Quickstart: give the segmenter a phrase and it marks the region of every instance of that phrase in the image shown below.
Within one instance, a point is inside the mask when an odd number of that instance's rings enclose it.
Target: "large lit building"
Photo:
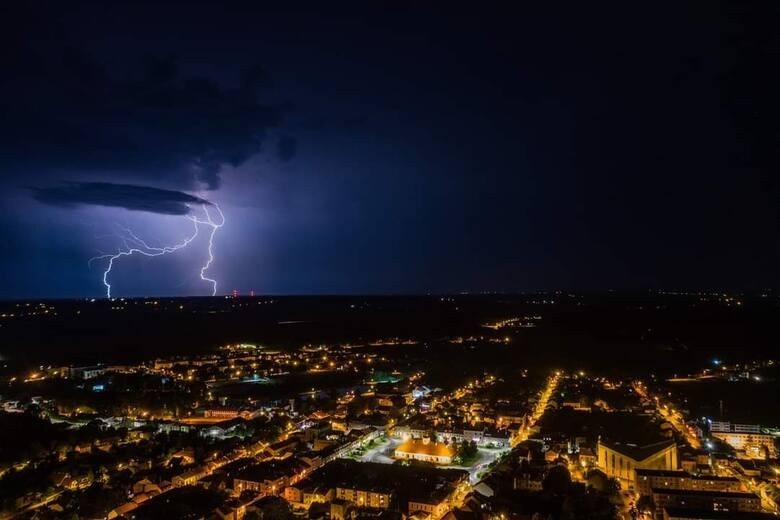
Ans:
[[[68,368],[67,370],[70,377],[76,379],[82,379],[84,380],[93,379],[102,375],[106,372],[105,367],[99,366],[88,366],[86,367],[82,367]],[[63,374],[65,374],[65,370],[63,370]]]
[[[669,440],[643,446],[627,443],[608,442],[601,440],[598,443],[598,467],[609,476],[619,479],[622,483],[632,487],[635,483],[637,469],[675,470],[678,466],[676,442]]]
[[[361,489],[356,486],[345,486],[340,486],[335,488],[335,498],[356,504],[361,507],[368,507],[376,509],[387,509],[390,505],[393,494],[393,489],[382,487],[375,487],[368,489]]]
[[[762,433],[759,425],[737,424],[726,422],[722,422],[714,421],[710,423],[710,431],[712,436],[725,442],[738,451],[744,451],[750,458],[766,458],[766,454],[774,455],[774,436]]]
[[[635,486],[637,492],[641,495],[652,495],[652,489],[670,489],[737,492],[742,491],[741,482],[735,477],[705,476],[694,475],[682,470],[671,470],[637,469]]]
[[[433,442],[426,439],[418,440],[414,439],[410,439],[396,448],[394,456],[398,459],[411,460],[416,460],[446,465],[451,464],[456,451],[452,446],[442,443]]]
[[[444,488],[435,493],[430,493],[423,497],[411,499],[408,503],[408,514],[411,516],[421,517],[425,519],[436,518],[442,518],[450,508],[450,495],[448,489]]]
[[[748,512],[722,511],[717,511],[705,509],[699,509],[668,507],[663,511],[663,520],[777,520],[777,516],[770,513]]]
[[[674,508],[695,509],[714,512],[731,513],[756,513],[761,511],[761,500],[756,494],[743,492],[699,491],[693,491],[673,489],[652,489],[652,495],[656,510],[656,518],[663,519],[665,510]]]
[[[204,417],[214,419],[222,419],[226,420],[233,419],[239,416],[239,410],[235,409],[221,408],[216,408],[212,409],[208,409],[204,410]]]

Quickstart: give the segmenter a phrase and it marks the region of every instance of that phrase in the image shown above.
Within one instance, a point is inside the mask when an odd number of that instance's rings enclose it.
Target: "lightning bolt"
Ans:
[[[207,207],[204,204],[203,210],[206,217],[206,221],[195,218],[192,220],[197,224],[195,225],[201,224],[209,226],[211,230],[209,234],[208,247],[208,259],[205,265],[201,268],[200,273],[201,279],[212,284],[212,296],[216,296],[217,286],[217,281],[204,275],[214,261],[213,248],[213,243],[214,237],[218,229],[222,227],[225,223],[225,216],[217,204],[212,205],[219,215],[219,223],[215,222],[209,212]]]
[[[217,281],[204,275],[214,261],[213,246],[214,238],[217,230],[225,224],[225,216],[217,204],[211,203],[219,216],[219,220],[215,221],[210,213],[206,204],[201,206],[206,219],[189,215],[185,217],[192,222],[194,228],[192,233],[180,242],[170,246],[157,247],[149,245],[128,228],[117,225],[117,231],[116,235],[122,242],[124,246],[118,252],[110,254],[103,254],[90,258],[88,262],[89,267],[96,261],[107,260],[107,264],[102,276],[102,280],[105,287],[107,298],[111,299],[111,285],[109,281],[109,275],[114,267],[114,263],[121,258],[136,254],[149,257],[155,257],[173,253],[188,246],[198,236],[201,225],[209,227],[208,252],[208,260],[202,267],[200,271],[200,278],[212,285],[212,296],[216,296]]]

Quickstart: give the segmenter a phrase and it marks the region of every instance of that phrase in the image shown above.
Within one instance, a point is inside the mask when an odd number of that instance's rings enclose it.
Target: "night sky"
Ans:
[[[104,296],[105,259],[87,260],[128,247],[128,230],[152,248],[177,244],[193,233],[195,219],[222,209],[226,224],[214,233],[214,260],[206,274],[218,282],[217,293],[301,294],[693,288],[753,289],[776,286],[780,280],[778,153],[780,149],[780,5],[776,2],[536,2],[544,5],[497,8],[478,2],[463,10],[432,2],[293,3],[103,2],[20,2],[0,6],[0,245],[0,298]],[[208,255],[208,226],[202,226],[188,247],[155,258],[133,255],[116,260],[110,275],[113,296],[209,295],[212,287],[199,276]]]

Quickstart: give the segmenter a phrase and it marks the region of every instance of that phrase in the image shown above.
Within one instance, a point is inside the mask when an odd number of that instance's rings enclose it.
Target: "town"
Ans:
[[[137,363],[41,366],[24,373],[7,373],[2,387],[0,492],[1,518],[141,519],[146,518],[413,518],[423,520],[567,518],[639,518],[665,520],[696,518],[770,518],[777,512],[778,432],[772,425],[738,423],[692,415],[682,394],[668,390],[682,378],[617,378],[582,370],[550,370],[504,367],[444,377],[423,369],[436,361],[407,355],[410,350],[426,352],[426,345],[414,339],[392,338],[353,344],[309,344],[283,349],[245,343],[221,346],[208,353],[155,358]],[[750,369],[749,381],[759,384],[761,371],[775,366],[767,360],[739,367],[718,363],[714,374],[727,381]],[[482,343],[483,348],[507,348],[508,337],[452,339],[444,342],[455,350]],[[509,318],[489,324],[494,331],[523,322]],[[707,367],[691,378],[706,376],[714,371]]]

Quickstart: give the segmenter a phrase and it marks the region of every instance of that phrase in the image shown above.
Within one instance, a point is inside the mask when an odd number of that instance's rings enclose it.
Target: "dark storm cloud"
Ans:
[[[266,88],[272,88],[274,84],[272,77],[264,68],[258,65],[256,65],[245,70],[242,75],[243,85],[244,88],[250,90],[254,90]]]
[[[277,156],[283,161],[287,162],[291,160],[296,156],[297,152],[297,139],[287,136],[283,136],[278,140],[277,147]]]
[[[147,58],[136,63],[103,64],[78,50],[50,47],[40,50],[29,47],[14,55],[4,70],[5,81],[0,84],[0,94],[4,100],[4,126],[12,130],[0,143],[3,168],[18,174],[32,173],[51,178],[46,172],[78,172],[103,174],[186,189],[205,187],[210,190],[219,188],[221,166],[238,166],[260,150],[269,130],[281,125],[283,108],[259,101],[257,91],[271,86],[270,76],[258,67],[248,68],[237,87],[226,87],[229,81],[209,74],[185,75],[172,58]]]
[[[189,204],[212,204],[207,200],[178,191],[160,189],[146,186],[97,182],[70,182],[60,186],[48,187],[30,187],[33,197],[38,201],[49,205],[63,207],[74,207],[84,205],[92,205],[124,208],[130,210],[172,215],[184,215],[190,212]]]

